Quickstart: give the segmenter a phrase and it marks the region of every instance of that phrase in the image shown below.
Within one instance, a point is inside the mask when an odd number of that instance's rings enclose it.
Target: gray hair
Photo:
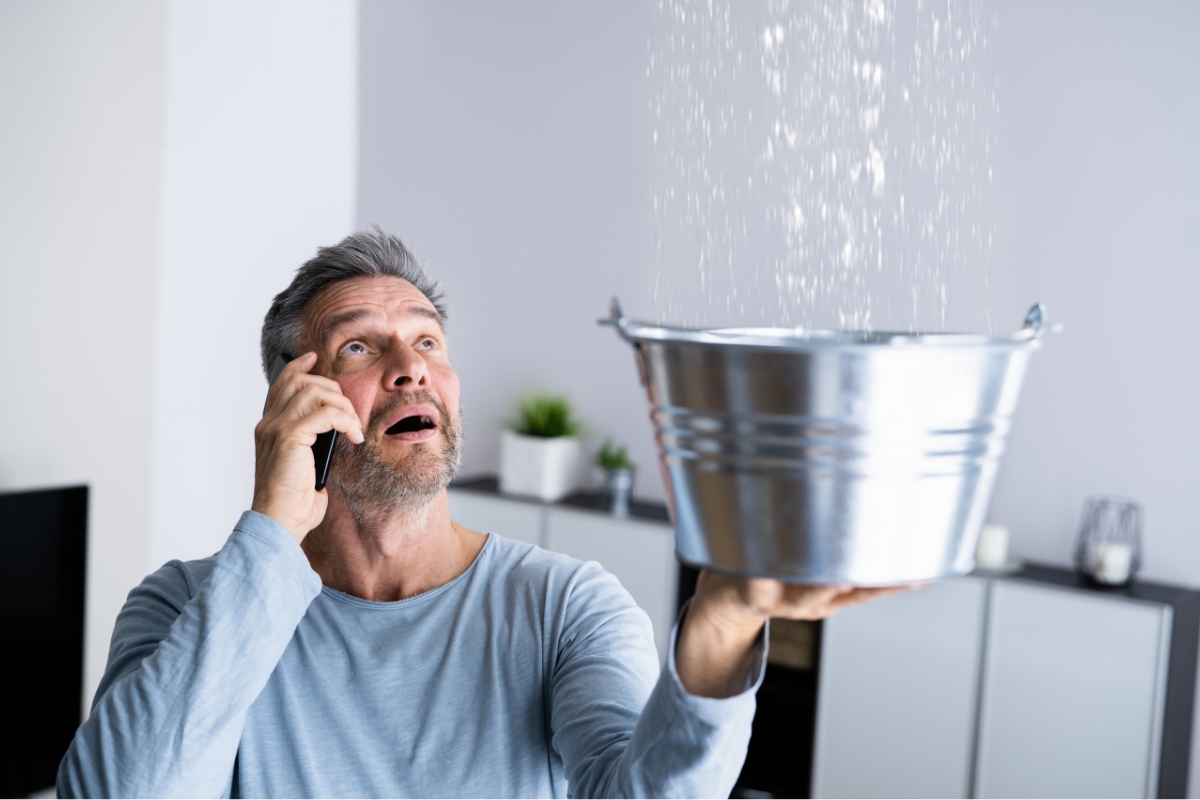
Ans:
[[[359,277],[394,277],[406,281],[422,292],[435,308],[444,325],[447,315],[441,288],[437,282],[431,279],[400,239],[375,226],[371,230],[357,232],[346,237],[336,245],[320,248],[315,256],[298,269],[290,285],[276,296],[263,321],[260,344],[263,372],[269,377],[276,358],[285,353],[294,357],[303,332],[303,311],[308,301],[321,290],[330,284]]]

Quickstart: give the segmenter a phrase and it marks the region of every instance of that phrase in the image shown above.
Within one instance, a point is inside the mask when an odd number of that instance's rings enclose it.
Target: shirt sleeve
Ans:
[[[660,671],[649,619],[613,577],[590,563],[591,572],[573,586],[552,683],[550,716],[553,746],[562,758],[572,797],[729,797],[744,762],[756,707],[755,695],[765,673],[767,633],[765,627],[757,642],[755,660],[742,693],[722,700],[688,694],[677,674],[674,653],[679,621],[674,627],[665,664]]]
[[[57,788],[60,797],[228,796],[236,754],[247,711],[265,685],[312,600],[321,592],[321,582],[294,538],[274,520],[255,512],[245,512],[214,562],[211,573],[197,588],[190,585],[187,569],[177,561],[164,566],[131,592],[115,624],[108,662],[88,719],[82,724],[59,768]]]

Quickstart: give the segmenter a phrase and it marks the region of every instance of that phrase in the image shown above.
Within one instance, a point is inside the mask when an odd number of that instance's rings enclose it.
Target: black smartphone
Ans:
[[[325,487],[331,465],[332,457],[338,433],[335,429],[318,435],[312,447],[316,474],[315,488],[318,492]],[[274,363],[268,385],[273,386],[284,368],[294,357],[288,354],[280,354]],[[264,414],[267,406],[264,402]]]

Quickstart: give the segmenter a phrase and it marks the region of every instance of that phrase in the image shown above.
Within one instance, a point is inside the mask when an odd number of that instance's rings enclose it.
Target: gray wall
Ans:
[[[1031,301],[1043,301],[1068,330],[1049,341],[1032,366],[994,504],[993,520],[1011,525],[1016,556],[1067,565],[1083,498],[1101,492],[1140,499],[1146,510],[1145,577],[1200,587],[1199,418],[1194,397],[1200,388],[1200,235],[1200,5],[1189,2],[1115,2],[997,3],[1001,30],[994,54],[999,90],[992,281],[986,302],[995,329],[1016,328]],[[650,196],[654,153],[649,140],[647,52],[653,18],[650,4],[629,1],[600,4],[416,2],[401,4],[362,0],[359,223],[378,223],[403,235],[450,289],[452,357],[462,376],[469,429],[465,470],[495,471],[498,424],[521,391],[541,386],[570,392],[598,434],[625,438],[642,467],[637,491],[661,497],[646,414],[628,351],[592,322],[615,292],[632,312],[652,313],[652,279],[658,264]]]
[[[1200,426],[1196,398],[1200,388],[1200,164],[1200,4],[1186,3],[1060,3],[1002,5],[999,62],[1001,117],[992,319],[1017,321],[1030,300],[1043,300],[1068,330],[1048,343],[1032,368],[994,504],[994,518],[1012,525],[1017,551],[1028,558],[1058,563],[1068,558],[1084,495],[1115,492],[1141,500],[1146,510],[1146,577],[1200,586],[1200,460]]]
[[[410,244],[449,290],[450,355],[462,379],[467,428],[464,473],[497,470],[499,421],[510,414],[520,393],[541,388],[569,392],[598,436],[611,435],[628,442],[641,471],[638,490],[661,497],[649,424],[629,349],[609,330],[595,325],[615,293],[633,310],[648,307],[655,247],[646,176],[650,168],[649,116],[644,86],[648,3],[403,3],[365,2],[360,9],[360,224],[380,223]]]
[[[1200,221],[1200,47],[1200,7],[1185,2],[1140,4],[1079,2],[1002,4],[995,60],[1000,106],[994,199],[996,240],[987,310],[996,329],[1016,329],[1030,303],[1040,299],[1068,329],[1048,342],[1031,371],[992,517],[1013,527],[1015,552],[1027,558],[1066,564],[1084,495],[1123,493],[1143,501],[1147,511],[1147,576],[1200,586],[1199,510],[1189,492],[1200,472],[1190,453],[1200,448],[1200,426],[1190,394],[1197,386],[1199,318],[1188,307],[1200,298],[1197,239],[1189,235]],[[358,220],[394,229],[418,251],[450,289],[452,355],[461,374],[470,429],[466,470],[495,470],[498,426],[520,391],[544,386],[571,392],[598,433],[627,439],[643,467],[653,464],[646,415],[628,352],[593,322],[615,292],[632,312],[653,313],[652,280],[659,266],[650,198],[653,170],[646,63],[653,16],[647,4],[363,2],[361,16],[361,166]],[[639,492],[662,496],[658,474],[643,468]]]

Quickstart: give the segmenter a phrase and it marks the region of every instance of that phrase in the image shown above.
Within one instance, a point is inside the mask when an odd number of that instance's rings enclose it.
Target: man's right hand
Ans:
[[[265,414],[255,428],[256,454],[255,486],[252,509],[272,518],[288,529],[299,542],[322,521],[327,508],[328,498],[325,490],[315,491],[316,476],[312,446],[319,434],[335,429],[357,445],[364,441],[362,426],[353,406],[334,380],[309,373],[317,361],[316,352],[309,352],[290,362],[270,389]]]

